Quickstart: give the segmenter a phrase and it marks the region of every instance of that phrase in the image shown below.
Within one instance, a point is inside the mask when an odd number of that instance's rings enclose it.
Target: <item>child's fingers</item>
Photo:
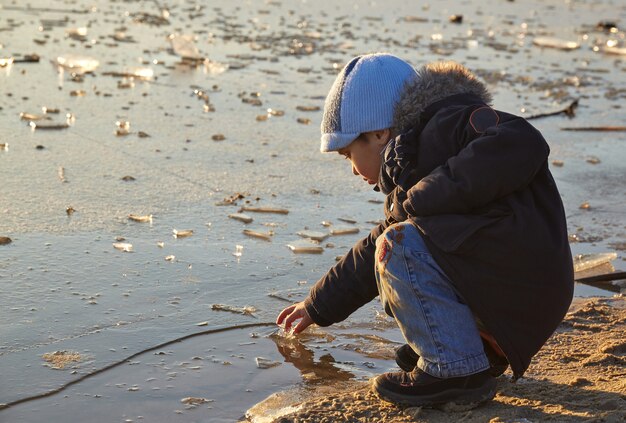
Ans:
[[[295,307],[296,305],[294,304],[282,310],[278,317],[277,316],[276,324],[281,325],[286,316],[290,314]]]
[[[293,312],[290,313],[286,318],[284,322],[285,322],[285,330],[288,331],[291,329],[291,326],[294,321],[302,317],[298,311],[298,310],[294,308]]]
[[[309,323],[306,318],[302,318],[295,327],[293,331],[294,334],[297,334],[301,332],[305,329],[310,325],[310,321]]]

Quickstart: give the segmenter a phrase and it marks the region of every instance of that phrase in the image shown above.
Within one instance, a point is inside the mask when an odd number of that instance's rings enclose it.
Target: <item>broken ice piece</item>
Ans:
[[[287,209],[270,207],[253,207],[243,206],[240,211],[244,211],[260,213],[269,213],[284,214],[288,214],[289,212]]]
[[[182,230],[180,231],[176,229],[173,229],[173,236],[176,238],[184,238],[193,235],[193,230]]]
[[[212,310],[219,311],[226,311],[239,314],[249,315],[253,315],[254,312],[256,312],[256,308],[252,306],[236,307],[224,304],[213,304],[211,307]]]
[[[288,248],[296,254],[320,254],[324,251],[322,247],[318,244],[308,240],[298,240],[287,244]]]
[[[133,251],[133,247],[132,244],[124,242],[115,242],[117,243],[113,243],[113,247],[116,249],[126,252],[131,252]]]
[[[243,222],[247,224],[247,223],[251,223],[253,220],[253,218],[243,213],[234,213],[228,215],[229,218]]]
[[[323,221],[322,220],[321,225],[325,227],[329,227],[332,226],[332,222],[328,221]]]
[[[309,238],[315,241],[320,241],[320,242],[327,238],[329,235],[328,233],[306,230],[304,230],[296,233],[296,234],[305,238]]]
[[[195,35],[172,34],[168,36],[173,52],[184,59],[199,61],[204,60],[204,58],[200,53],[198,49],[195,44]]]
[[[123,73],[129,76],[135,77],[144,80],[150,80],[154,77],[154,72],[152,68],[146,67],[128,67],[124,69]]]
[[[139,215],[129,214],[128,217],[131,220],[137,222],[141,222],[143,223],[148,222],[152,223],[152,215]]]
[[[165,257],[165,260],[168,261],[173,262],[175,260],[175,256],[173,255],[169,255]]]
[[[251,237],[262,239],[268,241],[270,241],[273,234],[273,232],[271,231],[267,233],[255,231],[247,229],[243,229],[243,234],[244,234]]]
[[[572,50],[580,48],[580,44],[575,41],[562,40],[557,38],[549,37],[535,37],[533,40],[533,44],[540,47],[546,47],[559,49],[564,50]]]
[[[68,54],[63,56],[58,56],[56,60],[56,64],[60,67],[71,71],[74,73],[84,73],[93,72],[99,65],[99,61],[91,57],[87,56],[75,55]]]
[[[581,254],[575,255],[573,259],[574,267],[574,272],[578,272],[603,265],[609,263],[617,258],[617,253],[599,253],[597,254]]]
[[[130,132],[130,122],[128,121],[116,121],[116,125],[117,129],[116,128],[115,134],[118,136],[124,136],[129,134]]]
[[[255,359],[257,367],[260,369],[266,369],[270,368],[275,367],[281,364],[280,362],[271,360],[263,357],[256,357]]]
[[[330,234],[333,235],[341,235],[354,234],[359,232],[359,228],[357,227],[337,227],[330,230]]]
[[[196,323],[196,326],[206,326],[208,325],[208,321],[204,321],[202,322]]]
[[[356,224],[357,222],[357,221],[351,218],[345,218],[341,217],[337,219],[346,223],[352,224]]]
[[[236,257],[241,257],[242,255],[243,246],[241,245],[236,245],[235,250],[236,251],[232,254]]]
[[[181,403],[187,404],[190,405],[196,405],[212,402],[215,400],[198,397],[186,397],[181,399]]]

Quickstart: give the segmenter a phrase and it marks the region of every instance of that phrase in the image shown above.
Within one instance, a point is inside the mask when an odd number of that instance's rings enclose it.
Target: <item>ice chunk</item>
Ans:
[[[145,80],[151,80],[154,76],[154,72],[152,68],[146,67],[129,67],[124,69],[124,74],[128,76],[139,78]]]
[[[129,220],[131,220],[137,222],[141,222],[143,223],[148,222],[152,223],[152,218],[154,217],[150,214],[151,215],[141,215],[129,214],[128,216]]]
[[[320,241],[320,242],[327,238],[329,235],[328,233],[306,230],[304,230],[299,232],[298,231],[297,235],[314,240],[315,241]]]
[[[124,136],[129,134],[130,130],[130,122],[128,121],[116,121],[116,128],[115,134],[118,136]]]
[[[573,259],[574,267],[574,272],[580,272],[592,268],[604,265],[609,263],[617,258],[617,253],[600,253],[596,254],[581,254],[575,255]]]
[[[174,53],[180,56],[184,59],[195,60],[200,61],[205,59],[200,53],[195,43],[195,35],[171,34],[168,38]]]
[[[93,72],[100,64],[98,60],[94,58],[87,56],[75,55],[69,54],[65,54],[67,55],[57,57],[56,64],[60,67],[72,71],[72,72],[81,74],[84,73]]]
[[[14,60],[14,58],[12,57],[0,57],[0,68],[8,67],[13,64]]]
[[[271,360],[263,357],[256,357],[255,359],[257,367],[261,369],[266,369],[270,368],[275,367],[281,364],[280,362]]]
[[[580,44],[575,41],[571,41],[550,37],[535,37],[533,40],[533,44],[537,46],[542,47],[554,48],[564,50],[572,50],[580,48]]]
[[[191,405],[197,405],[206,403],[210,402],[212,402],[215,400],[205,398],[197,397],[186,397],[181,399],[181,403]]]
[[[243,206],[240,211],[244,211],[260,213],[269,213],[284,214],[288,214],[289,210],[281,208],[269,207],[255,207]]]
[[[173,236],[176,238],[184,238],[193,235],[193,230],[181,230],[173,229]]]
[[[287,244],[288,248],[296,254],[320,254],[324,251],[322,247],[318,244],[314,242],[307,240],[298,240]]]
[[[242,213],[235,213],[227,215],[229,218],[243,222],[247,224],[247,223],[251,223],[253,220],[253,218],[246,214]]]
[[[213,304],[211,307],[212,310],[221,311],[226,311],[239,314],[249,315],[253,315],[254,312],[256,312],[256,308],[252,306],[236,307],[224,304]]]
[[[117,243],[113,243],[113,247],[116,249],[126,252],[131,252],[133,251],[133,247],[132,244],[124,242],[115,242]]]
[[[273,234],[273,232],[271,231],[267,233],[255,231],[247,229],[243,229],[243,234],[244,234],[251,237],[262,239],[268,241],[270,241]]]
[[[331,228],[330,234],[335,236],[336,235],[340,235],[355,234],[359,232],[359,228],[357,227],[336,227],[332,229]]]

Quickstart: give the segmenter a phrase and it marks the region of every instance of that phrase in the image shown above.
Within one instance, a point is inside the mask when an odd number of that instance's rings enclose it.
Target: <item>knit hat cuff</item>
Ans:
[[[346,147],[360,135],[360,133],[327,133],[321,135],[321,144],[320,151],[324,153],[336,151]]]

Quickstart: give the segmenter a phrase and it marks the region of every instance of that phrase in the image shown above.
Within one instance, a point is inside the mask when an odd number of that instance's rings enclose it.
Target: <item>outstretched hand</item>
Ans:
[[[276,322],[279,326],[284,322],[285,331],[290,332],[293,323],[298,320],[300,320],[293,329],[293,334],[297,334],[301,332],[313,323],[314,323],[306,311],[304,302],[300,302],[283,309],[277,318]]]

